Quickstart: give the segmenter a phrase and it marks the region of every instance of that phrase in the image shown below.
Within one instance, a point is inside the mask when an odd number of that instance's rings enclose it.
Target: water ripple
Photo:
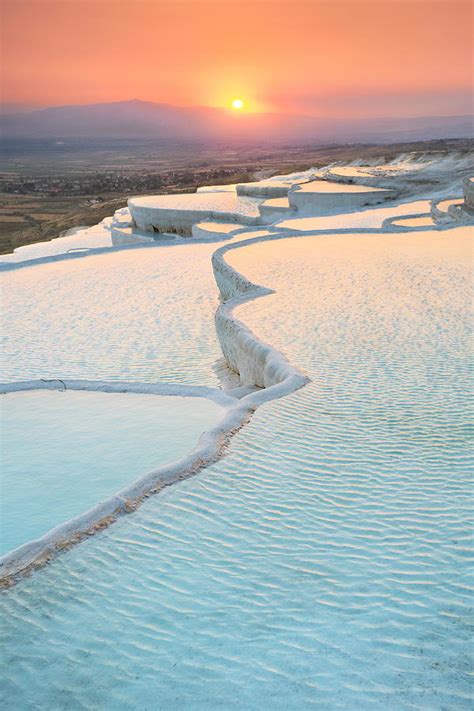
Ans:
[[[472,537],[472,498],[468,468],[470,404],[468,356],[470,324],[466,308],[467,258],[465,239],[455,230],[424,244],[426,237],[354,238],[309,238],[259,245],[227,255],[238,269],[256,282],[277,287],[277,294],[242,307],[238,314],[257,334],[285,352],[291,362],[307,370],[313,382],[286,398],[263,405],[231,442],[227,456],[197,476],[147,501],[138,511],[64,555],[2,596],[7,669],[4,697],[7,708],[38,709],[292,709],[471,709],[472,565],[468,556]]]

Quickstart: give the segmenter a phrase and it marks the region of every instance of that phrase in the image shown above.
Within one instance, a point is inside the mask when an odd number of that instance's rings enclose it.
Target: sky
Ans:
[[[79,104],[135,99],[189,106],[229,106],[235,97],[244,100],[245,110],[344,117],[451,115],[472,113],[473,60],[472,31],[473,2],[464,0],[51,0],[2,0],[2,102],[32,106]]]

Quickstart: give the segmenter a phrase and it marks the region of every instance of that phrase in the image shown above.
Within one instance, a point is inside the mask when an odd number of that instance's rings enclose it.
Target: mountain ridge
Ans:
[[[473,117],[468,115],[460,116],[439,116],[362,118],[318,117],[305,115],[273,113],[238,113],[229,109],[201,106],[185,107],[134,99],[123,101],[49,107],[25,112],[5,113],[0,116],[0,128],[6,138],[152,138],[193,141],[242,140],[249,141],[294,142],[318,141],[322,142],[371,140],[390,142],[408,137],[414,140],[445,138],[470,138],[473,134]]]

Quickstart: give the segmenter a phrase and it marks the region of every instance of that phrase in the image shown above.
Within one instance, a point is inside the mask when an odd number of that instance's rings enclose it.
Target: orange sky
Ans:
[[[451,114],[470,112],[468,96],[472,81],[472,2],[450,0],[239,0],[3,0],[3,64],[2,101],[7,102],[47,105],[138,99],[186,105],[228,105],[233,97],[243,97],[249,109],[332,115],[384,115]]]

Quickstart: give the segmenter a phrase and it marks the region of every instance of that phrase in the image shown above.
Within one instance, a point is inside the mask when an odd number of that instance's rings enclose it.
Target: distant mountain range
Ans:
[[[56,107],[20,113],[4,112],[0,117],[0,129],[6,138],[45,138],[56,139],[119,138],[126,139],[151,138],[172,141],[233,141],[281,143],[331,143],[372,141],[377,142],[447,138],[468,138],[473,136],[473,116],[443,116],[407,118],[372,118],[360,119],[328,118],[283,114],[234,112],[210,107],[180,107],[136,100],[120,102]]]

